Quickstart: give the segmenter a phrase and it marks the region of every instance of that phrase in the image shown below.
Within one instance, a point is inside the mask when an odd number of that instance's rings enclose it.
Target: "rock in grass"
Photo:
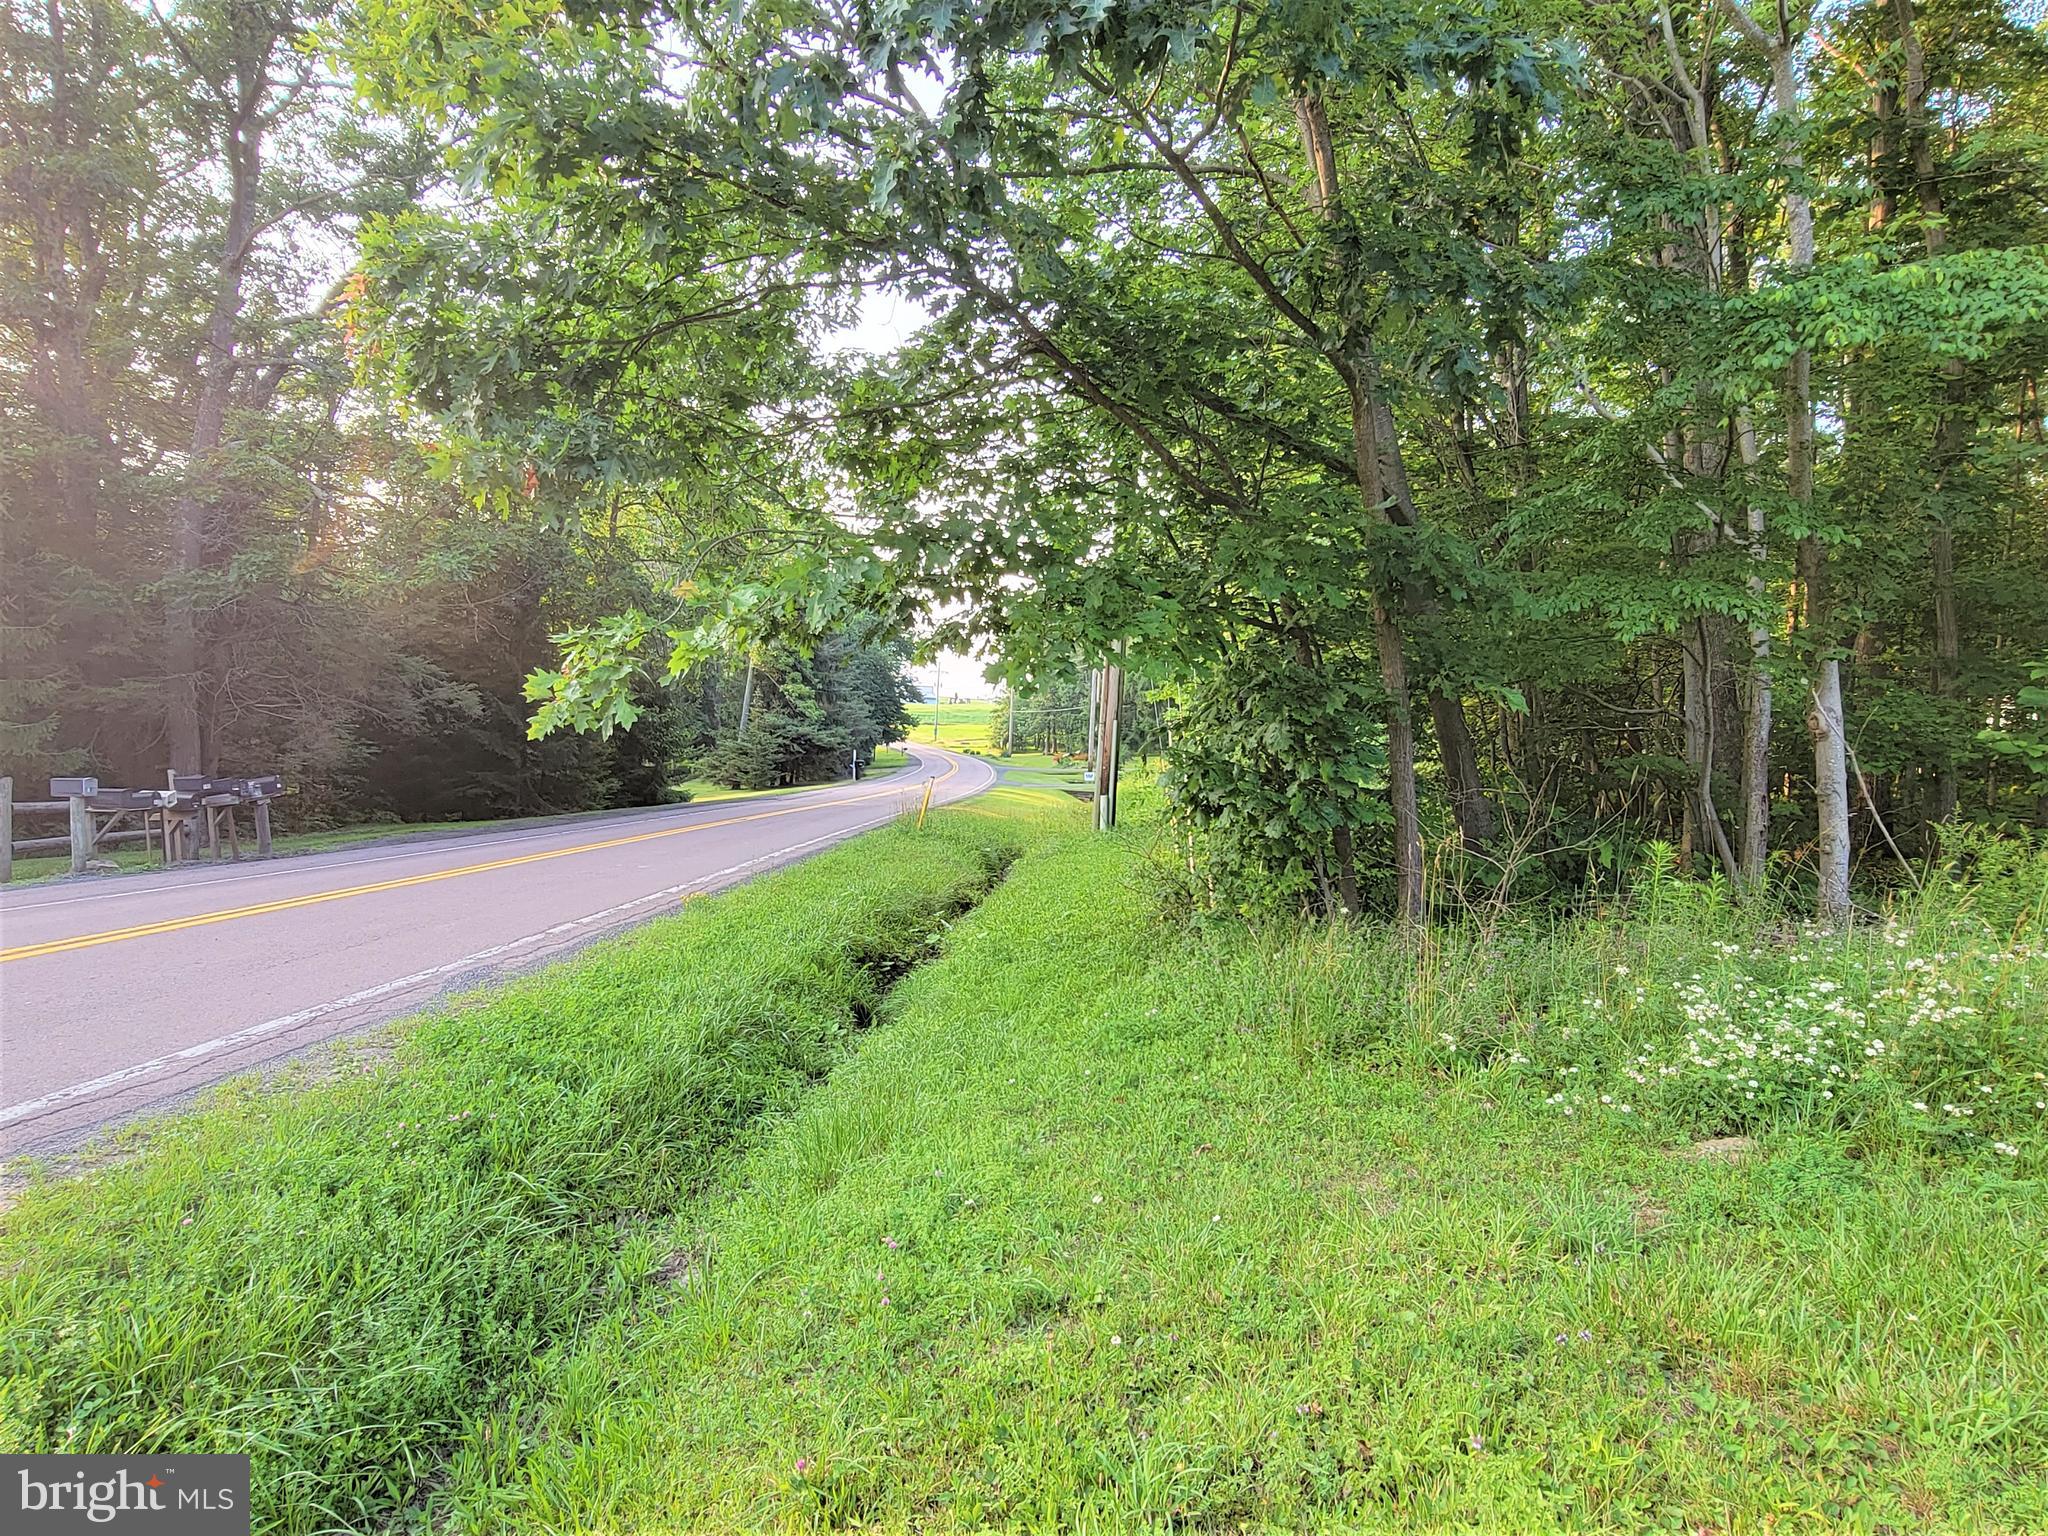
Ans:
[[[1752,1137],[1738,1135],[1704,1139],[1693,1144],[1680,1155],[1695,1160],[1733,1162],[1742,1159],[1754,1150],[1756,1143]]]

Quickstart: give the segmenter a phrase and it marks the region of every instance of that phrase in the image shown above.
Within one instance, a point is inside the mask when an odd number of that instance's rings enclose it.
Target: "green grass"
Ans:
[[[258,1448],[262,1513],[294,1524],[502,1531],[1141,1530],[2037,1532],[2048,1529],[2048,961],[2040,933],[2041,865],[2020,854],[1850,935],[1814,933],[1653,867],[1624,905],[1574,918],[1502,914],[1430,930],[1191,927],[1171,917],[1176,863],[1145,825],[1099,839],[1063,796],[1004,790],[939,815],[934,839],[891,831],[420,1028],[399,1067],[291,1101],[252,1096],[192,1122],[142,1162],[30,1200],[0,1248],[12,1328],[0,1448],[156,1446]],[[942,925],[936,956],[881,999],[872,950],[901,965]],[[938,917],[1014,847],[1008,879],[958,922]],[[1697,1154],[1711,1135],[1746,1136],[1733,1161]]]
[[[916,724],[908,739],[913,744],[934,744],[958,750],[990,755],[1000,750],[1000,738],[991,734],[1002,706],[986,701],[947,704],[937,707],[938,731],[935,737],[933,727],[935,705],[923,702],[912,703],[905,709]]]
[[[1665,904],[1641,920],[1454,933],[1416,949],[1381,933],[1186,936],[1157,922],[1135,832],[1121,842],[1069,839],[1034,851],[891,999],[889,1022],[749,1155],[724,1199],[690,1210],[667,1240],[701,1257],[658,1304],[614,1314],[550,1366],[544,1398],[471,1433],[431,1505],[453,1525],[509,1530],[1137,1529],[2038,1531],[2048,1527],[2048,1218],[2039,1123],[2017,1161],[1990,1148],[1779,1109],[1738,1162],[1687,1156],[1700,1111],[1685,1104],[1567,1115],[1509,1054],[1488,1061],[1455,1031],[1571,996],[1652,948],[1679,979],[1740,921]],[[2039,1002],[2040,958],[2020,957],[1984,987],[1956,970],[1956,1007]],[[1783,945],[1783,963],[1852,976],[1884,938],[1826,946],[1810,934]]]
[[[595,1319],[644,1307],[679,1262],[669,1229],[765,1114],[788,1108],[845,1053],[886,986],[1047,822],[1041,804],[1012,797],[878,833],[646,927],[511,987],[458,1002],[403,1031],[389,1062],[357,1054],[338,1078],[283,1092],[246,1082],[153,1129],[139,1153],[81,1177],[33,1185],[6,1214],[0,1238],[0,1451],[252,1450],[262,1529],[380,1528],[435,1478],[442,1451],[533,1398],[540,1372]]]
[[[1081,788],[1085,783],[1082,764],[1061,762],[1048,753],[1019,753],[993,759],[1001,772],[1001,782],[1011,785],[1067,790]]]
[[[1062,762],[1048,753],[1028,751],[1002,755],[1004,712],[1003,705],[983,702],[944,705],[940,711],[936,738],[933,730],[934,705],[920,702],[907,707],[916,724],[909,739],[914,743],[933,743],[987,757],[1001,768],[1001,782],[1008,786],[1066,790],[1084,785],[1082,766],[1079,762]]]

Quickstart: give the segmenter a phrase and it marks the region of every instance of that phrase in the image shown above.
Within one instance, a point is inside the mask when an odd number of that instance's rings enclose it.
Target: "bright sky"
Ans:
[[[858,351],[879,355],[896,349],[932,317],[913,297],[885,289],[865,294],[855,323],[824,338],[823,344],[828,351]],[[938,657],[938,682],[945,698],[994,699],[1000,690],[982,677],[984,659],[948,650]],[[933,666],[928,664],[914,668],[914,680],[928,691],[934,684]]]
[[[913,333],[932,317],[915,298],[885,288],[865,293],[854,325],[825,336],[823,344],[828,351],[857,351],[878,355],[892,351],[909,340]]]

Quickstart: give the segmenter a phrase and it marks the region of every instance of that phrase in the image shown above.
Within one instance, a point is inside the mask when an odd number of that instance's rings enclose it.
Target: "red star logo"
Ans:
[[[146,1485],[152,1488],[157,1488],[163,1486],[161,1480],[153,1474]]]

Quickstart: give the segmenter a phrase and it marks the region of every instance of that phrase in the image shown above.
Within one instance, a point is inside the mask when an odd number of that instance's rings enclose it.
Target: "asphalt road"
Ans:
[[[929,746],[912,746],[913,766],[879,781],[779,796],[611,814],[603,817],[280,859],[54,883],[0,894],[0,1155],[62,1152],[103,1128],[174,1103],[204,1086],[418,1010],[436,998],[537,967],[581,945],[887,821],[918,804],[931,780],[935,805],[981,792],[995,779],[986,763]]]

